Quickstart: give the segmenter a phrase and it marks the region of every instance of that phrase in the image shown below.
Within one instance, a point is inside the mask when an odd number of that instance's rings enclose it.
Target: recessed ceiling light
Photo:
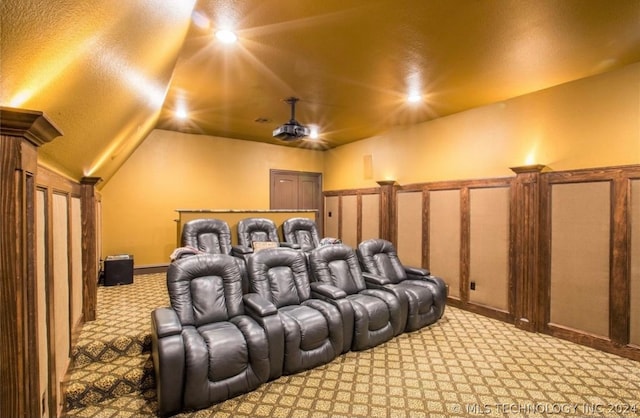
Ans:
[[[182,105],[175,110],[175,115],[178,119],[185,120],[188,118],[188,113],[186,109]]]
[[[412,103],[417,103],[421,101],[422,99],[422,95],[418,93],[410,93],[407,97],[407,102]]]
[[[216,38],[221,42],[227,44],[231,44],[236,42],[237,40],[237,36],[233,31],[226,29],[220,29],[222,30],[218,30],[215,34]]]

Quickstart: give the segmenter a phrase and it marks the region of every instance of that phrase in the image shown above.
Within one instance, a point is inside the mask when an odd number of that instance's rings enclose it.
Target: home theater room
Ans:
[[[0,4],[0,417],[469,417],[640,417],[640,0],[110,0],[3,0]]]

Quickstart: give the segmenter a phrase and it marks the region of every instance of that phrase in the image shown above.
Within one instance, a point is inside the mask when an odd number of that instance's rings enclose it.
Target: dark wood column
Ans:
[[[631,284],[631,213],[630,202],[631,198],[630,179],[626,176],[616,173],[612,183],[611,263],[610,264],[610,307],[609,320],[610,338],[613,344],[623,347],[629,344],[630,332],[630,306]]]
[[[98,177],[85,177],[81,179],[81,201],[82,243],[82,271],[84,283],[83,288],[83,314],[85,321],[92,321],[96,319],[97,292],[99,269],[99,257],[97,243],[98,232],[96,204],[97,205],[95,186],[102,179]]]
[[[2,380],[0,387],[0,417],[35,417],[41,415],[39,394],[38,307],[37,303],[36,246],[35,176],[37,168],[37,147],[62,134],[45,116],[42,112],[0,107],[0,239],[2,243],[0,251],[0,373]]]
[[[539,284],[540,208],[540,175],[545,165],[530,165],[528,166],[514,167],[510,169],[517,174],[513,183],[511,201],[511,231],[512,235],[511,244],[511,288],[509,300],[509,309],[514,315],[516,327],[530,331],[538,331],[540,326],[537,319],[541,308],[539,302]]]
[[[380,188],[380,238],[390,241],[395,242],[394,232],[395,228],[391,221],[395,219],[395,206],[394,185],[397,183],[393,180],[388,180],[384,181],[376,181]]]

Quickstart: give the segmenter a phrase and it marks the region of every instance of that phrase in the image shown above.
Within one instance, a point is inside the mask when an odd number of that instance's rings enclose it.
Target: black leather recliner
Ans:
[[[294,244],[298,244],[303,251],[308,251],[320,246],[320,238],[317,230],[317,226],[315,222],[309,218],[297,217],[285,220],[282,225],[283,234],[285,241]]]
[[[346,329],[343,323],[353,321],[353,315],[342,315],[336,306],[323,300],[311,298],[311,284],[309,278],[305,253],[289,248],[272,248],[259,251],[249,258],[247,267],[250,292],[256,293],[275,306],[284,329],[284,351],[283,374],[290,374],[309,369],[329,362],[343,352],[346,340],[348,350],[351,339],[352,325],[348,323]],[[346,293],[334,288],[334,294],[337,299],[346,297]],[[323,287],[320,283],[313,283],[314,288]]]
[[[331,237],[320,238],[316,223],[312,220],[308,218],[296,217],[298,218],[291,218],[284,221],[282,227],[284,239],[288,243],[295,246],[299,246],[302,251],[309,251],[323,245],[330,245],[338,243],[341,243],[341,240]]]
[[[171,262],[167,272],[167,284],[171,307],[156,308],[151,314],[152,328],[152,357],[154,363],[159,414],[165,416],[182,410],[199,409],[252,390],[269,379],[273,369],[277,373],[282,370],[283,342],[283,329],[274,306],[254,294],[243,295],[241,272],[234,257],[223,254],[198,254]]]
[[[366,279],[371,286],[390,290],[396,294],[404,294],[408,302],[408,310],[405,331],[414,331],[434,323],[441,318],[444,312],[447,296],[446,284],[442,278],[431,275],[427,269],[403,266],[399,259],[395,248],[391,242],[381,239],[369,239],[360,243],[357,250],[358,257],[365,274]]]
[[[309,260],[312,273],[317,281],[337,287],[345,291],[347,300],[350,304],[354,313],[354,326],[352,346],[352,350],[364,350],[375,346],[387,341],[403,332],[406,322],[406,298],[402,295],[394,295],[391,291],[367,288],[355,251],[350,247],[344,244],[335,244],[319,247],[309,253]],[[331,299],[331,297],[322,295],[323,299]]]
[[[237,262],[242,274],[243,280],[243,293],[247,293],[248,289],[248,284],[246,276],[246,271],[245,258],[251,251],[239,246],[232,245],[230,228],[227,222],[223,220],[210,218],[190,220],[184,224],[181,235],[181,247],[175,250],[171,257],[172,260],[189,256],[200,253],[219,254],[230,254],[237,257]]]
[[[230,228],[227,222],[217,219],[195,219],[184,223],[181,235],[181,245],[184,247],[190,247],[202,252],[214,254],[230,254],[232,249]]]
[[[275,243],[277,247],[286,247],[299,249],[301,247],[296,244],[291,244],[280,240],[275,222],[267,218],[252,218],[246,218],[239,221],[237,227],[238,246],[234,246],[234,251],[239,254],[242,253],[247,260],[249,255],[253,252],[253,242],[271,242]]]

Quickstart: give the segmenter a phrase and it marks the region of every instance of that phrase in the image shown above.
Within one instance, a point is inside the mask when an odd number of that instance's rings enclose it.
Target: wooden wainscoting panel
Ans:
[[[363,194],[361,197],[362,210],[361,211],[361,241],[374,238],[380,238],[380,194]]]
[[[630,343],[640,347],[640,179],[631,180],[630,219],[631,229],[630,270],[631,281],[630,286]]]
[[[559,326],[608,338],[609,334],[609,289],[611,185],[608,181],[556,184],[551,187],[551,235],[550,286],[550,323]]]
[[[49,226],[47,220],[47,194],[45,190],[39,189],[36,192],[36,283],[38,327],[38,357],[40,377],[39,378],[39,399],[45,399],[42,416],[52,416],[49,412],[49,396],[48,392],[49,360],[48,318],[47,299],[47,287],[46,262],[48,250],[47,245],[47,229]]]
[[[71,314],[70,323],[73,330],[79,329],[78,325],[82,322],[83,306],[83,278],[82,255],[82,231],[81,208],[81,200],[77,197],[71,197],[70,211],[70,248],[71,252],[70,256],[71,280],[70,282],[71,286],[70,292],[71,302]]]
[[[423,229],[422,220],[422,191],[414,191],[412,192],[400,192],[396,194],[397,204],[397,247],[398,255],[403,264],[418,267],[422,267],[422,233]]]
[[[340,196],[326,196],[324,202],[324,230],[323,237],[339,237],[340,233],[339,228],[340,211],[339,206]]]
[[[443,278],[449,286],[449,296],[456,299],[460,299],[460,247],[461,243],[460,206],[460,189],[429,191],[429,204],[430,208],[429,219],[429,268],[433,274]]]
[[[346,244],[356,249],[358,242],[358,206],[357,202],[358,200],[356,195],[349,195],[341,197],[341,209],[340,213],[341,221],[341,235],[340,237],[344,244]]]
[[[470,231],[469,302],[497,309],[508,313],[509,277],[509,236],[510,214],[509,210],[510,196],[508,187],[497,187],[493,188],[484,188],[470,189]]]
[[[53,233],[53,267],[55,316],[54,320],[55,332],[56,364],[57,380],[58,384],[63,380],[68,367],[71,345],[69,277],[68,224],[68,195],[54,193],[52,205],[53,215],[52,223]],[[63,400],[63,394],[59,392],[57,398],[60,406]],[[57,389],[60,390],[60,384]]]

